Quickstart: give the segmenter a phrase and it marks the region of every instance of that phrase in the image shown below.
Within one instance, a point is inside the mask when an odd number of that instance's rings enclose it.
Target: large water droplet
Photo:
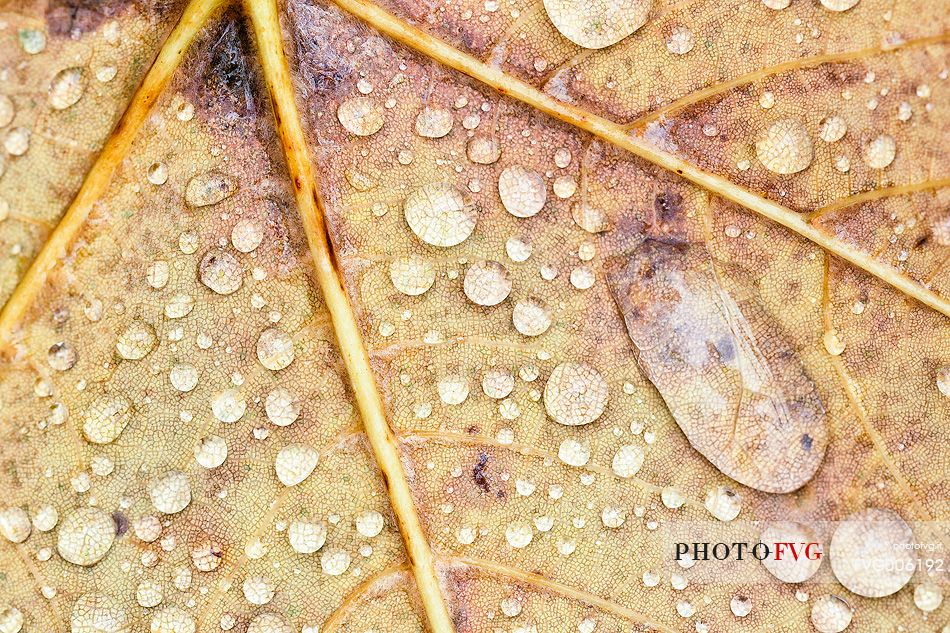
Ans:
[[[379,131],[384,123],[384,118],[380,108],[372,99],[364,97],[352,97],[341,103],[337,110],[337,117],[342,126],[351,133],[358,136],[369,136]]]
[[[234,293],[243,285],[244,266],[235,256],[228,252],[220,249],[214,249],[205,254],[199,265],[199,276],[202,283],[217,294],[228,295]]]
[[[185,199],[188,204],[193,207],[201,207],[216,204],[233,195],[237,190],[237,185],[231,177],[216,171],[212,171],[197,175],[190,179],[186,186]]]
[[[89,406],[83,415],[82,431],[87,440],[96,444],[107,444],[113,442],[124,430],[130,419],[131,404],[125,397],[102,397]]]
[[[546,303],[540,298],[530,297],[518,301],[513,309],[512,318],[513,325],[518,332],[526,336],[539,336],[548,330],[552,322],[551,312]]]
[[[140,320],[133,320],[119,337],[116,344],[116,349],[121,357],[128,360],[140,360],[149,354],[157,343],[157,338],[152,326]]]
[[[537,214],[545,204],[547,193],[546,186],[540,174],[520,166],[516,165],[504,170],[498,178],[498,191],[502,202],[507,211],[516,217],[523,218],[531,217]]]
[[[448,247],[460,244],[468,238],[474,230],[477,218],[475,208],[466,202],[462,194],[448,183],[430,183],[416,190],[407,197],[404,206],[404,214],[408,225],[415,235],[424,242],[433,246]]]
[[[892,136],[884,134],[879,136],[864,146],[863,157],[866,164],[873,169],[883,169],[889,166],[894,160],[896,153],[896,141]]]
[[[446,136],[451,130],[454,123],[454,119],[451,111],[447,109],[426,107],[417,116],[415,123],[415,129],[417,134],[425,138],[440,138]]]
[[[302,482],[309,477],[318,463],[319,455],[316,450],[302,444],[290,444],[279,451],[275,460],[275,470],[278,478],[286,487],[294,486]]]
[[[391,282],[398,291],[409,296],[418,296],[430,289],[436,278],[435,268],[431,261],[417,256],[403,257],[391,262],[389,270]]]
[[[570,362],[560,364],[552,371],[544,390],[544,404],[547,414],[558,423],[569,426],[577,426],[589,424],[599,418],[606,406],[608,399],[608,387],[606,382],[597,370],[587,364]]]
[[[49,101],[52,108],[62,110],[69,108],[80,100],[85,90],[85,83],[82,68],[74,67],[59,71],[52,80],[49,89]]]
[[[512,284],[506,268],[498,262],[489,260],[482,260],[470,266],[465,275],[463,286],[465,294],[473,303],[483,306],[494,306],[505,300],[512,290]]]
[[[116,537],[116,525],[111,515],[101,509],[90,507],[82,507],[66,515],[60,525],[57,536],[57,551],[67,561],[80,566],[90,566],[100,561],[109,551]]]
[[[847,602],[837,596],[831,595],[825,595],[816,599],[812,606],[811,621],[819,633],[840,633],[850,626],[853,615],[853,610]]]
[[[257,343],[257,356],[262,365],[269,370],[276,371],[286,368],[293,362],[295,356],[293,339],[289,334],[277,328],[269,328],[261,333]]]
[[[794,174],[807,168],[812,162],[814,153],[812,141],[802,123],[793,119],[783,119],[772,124],[755,142],[757,159],[769,170],[779,174]]]
[[[909,525],[896,513],[890,510],[872,508],[854,513],[838,524],[832,539],[829,552],[832,570],[839,582],[851,591],[862,596],[876,598],[891,595],[908,583],[916,568],[916,559],[913,551],[914,535]]]

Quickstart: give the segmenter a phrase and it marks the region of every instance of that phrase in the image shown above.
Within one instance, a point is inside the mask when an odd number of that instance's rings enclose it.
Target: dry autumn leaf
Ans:
[[[353,0],[154,1],[0,0],[0,416],[0,535],[0,633],[438,631],[805,631],[947,631],[950,495],[946,450],[950,412],[947,10],[935,0],[752,0],[719,2],[531,0],[435,3]],[[675,543],[818,543],[823,557],[718,561],[676,556]]]

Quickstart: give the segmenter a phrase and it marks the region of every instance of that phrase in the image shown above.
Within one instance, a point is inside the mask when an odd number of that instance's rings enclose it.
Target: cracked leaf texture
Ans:
[[[86,632],[561,631],[911,631],[950,631],[946,547],[950,547],[947,439],[950,416],[950,235],[947,10],[937,0],[616,2],[321,0],[222,2],[0,1],[0,346],[0,632]],[[706,563],[673,560],[676,526],[699,526],[732,539],[756,539],[765,527],[816,536],[827,555],[839,521],[896,515],[899,537],[935,545],[942,569],[852,576],[844,558],[798,577],[777,572],[709,578]]]

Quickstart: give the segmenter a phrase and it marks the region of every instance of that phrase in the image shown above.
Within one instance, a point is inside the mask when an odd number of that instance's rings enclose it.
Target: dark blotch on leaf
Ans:
[[[486,474],[487,466],[489,459],[489,455],[483,452],[479,454],[478,460],[474,466],[472,472],[472,478],[476,485],[485,492],[490,492],[490,485]]]
[[[129,527],[129,522],[127,517],[123,513],[116,511],[111,515],[116,527],[116,535],[121,538],[127,531]]]

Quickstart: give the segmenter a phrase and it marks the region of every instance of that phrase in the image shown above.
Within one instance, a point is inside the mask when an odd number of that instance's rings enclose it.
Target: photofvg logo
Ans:
[[[950,586],[945,549],[950,543],[950,524],[934,522],[907,522],[892,510],[870,509],[854,513],[841,521],[812,521],[808,520],[670,522],[661,524],[654,535],[662,539],[669,573],[680,576],[691,585],[710,585],[774,583],[776,579],[788,583],[827,583],[845,587],[856,594],[868,597],[880,597],[892,594],[904,587],[916,573],[923,582],[932,582],[944,587]]]
[[[812,561],[819,561],[823,555],[822,544],[817,541],[778,541],[770,544],[762,542],[752,543],[742,541],[733,543],[717,542],[695,542],[689,543],[679,542],[675,544],[675,559],[678,563],[714,560],[723,561],[732,558],[739,562],[749,558],[760,561],[771,560],[778,561],[789,560],[797,562],[801,559]]]

